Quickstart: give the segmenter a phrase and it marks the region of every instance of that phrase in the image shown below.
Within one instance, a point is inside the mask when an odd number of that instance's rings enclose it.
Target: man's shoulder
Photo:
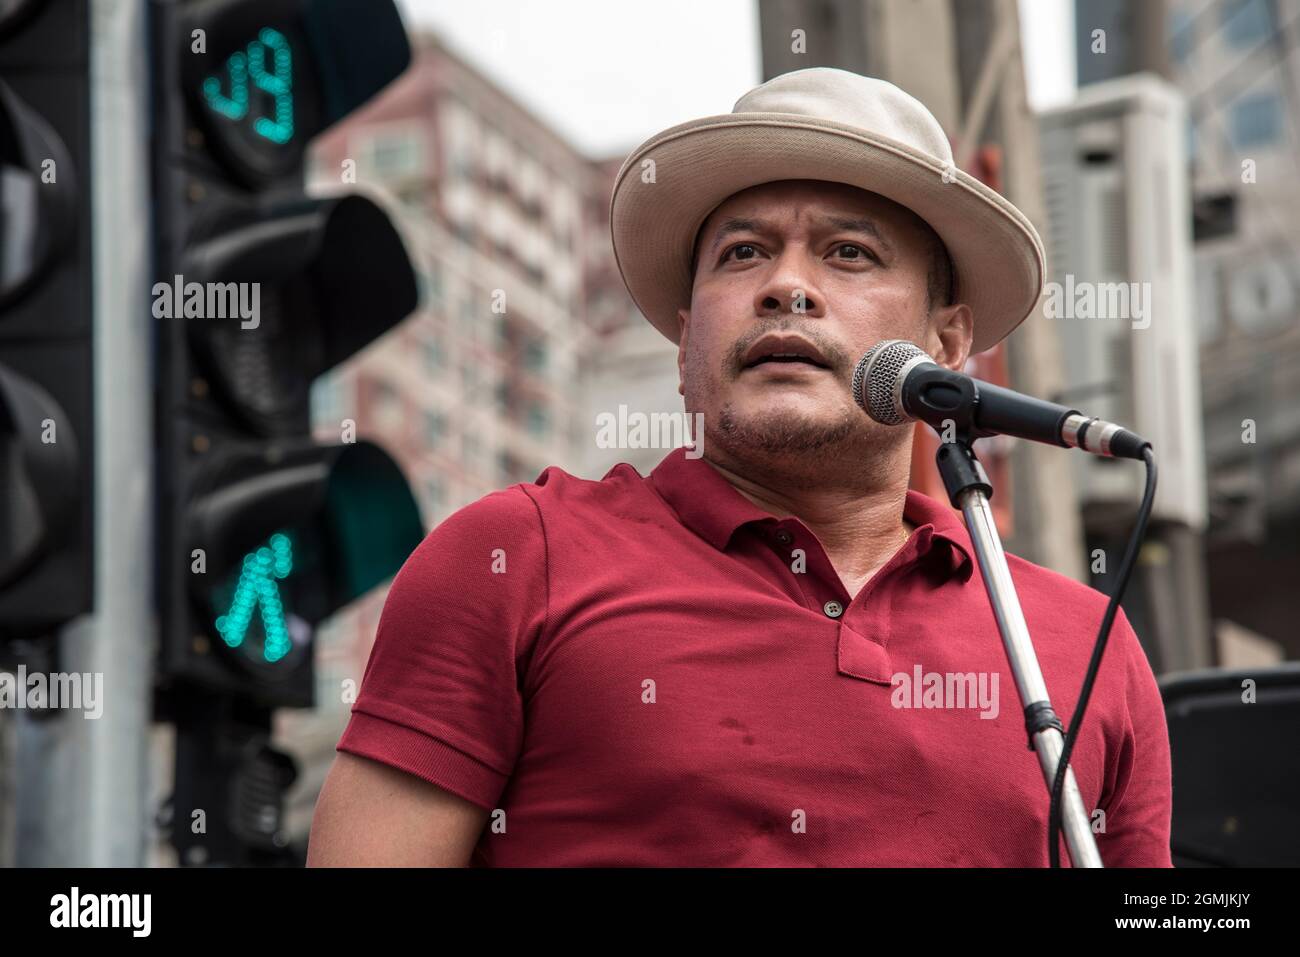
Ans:
[[[1099,631],[1110,597],[1098,589],[1040,565],[1008,553],[1007,558],[1023,610],[1037,638],[1054,634],[1083,642],[1080,646],[1090,652]],[[1111,630],[1110,645],[1123,649],[1124,656],[1146,658],[1140,642],[1121,605],[1117,612]],[[1118,570],[1118,561],[1111,562],[1107,554],[1109,580],[1113,582]]]
[[[1091,656],[1110,598],[1098,589],[1057,572],[1009,553],[1007,558],[1024,614],[1040,654],[1056,649],[1065,649],[1077,656],[1079,665]],[[1102,674],[1113,676],[1117,680],[1143,673],[1149,690],[1155,687],[1151,667],[1141,641],[1121,605],[1117,610],[1110,632],[1106,657],[1112,664],[1102,666]],[[1117,571],[1116,565],[1107,565],[1112,582]]]
[[[628,501],[646,493],[646,479],[630,464],[620,463],[609,469],[601,479],[582,478],[558,466],[548,466],[532,482],[521,482],[491,492],[453,512],[438,526],[468,527],[473,526],[512,527],[522,531],[553,514],[580,518],[583,512],[604,513],[616,511]]]
[[[557,545],[556,532],[566,527],[601,528],[603,519],[628,509],[618,504],[637,500],[638,491],[644,494],[645,479],[630,465],[620,463],[599,480],[584,479],[555,466],[546,468],[534,481],[518,483],[488,493],[450,513],[430,530],[406,561],[395,582],[398,592],[409,585],[424,590],[433,579],[456,581],[459,587],[471,587],[471,569],[486,569],[495,573],[511,568],[527,568],[540,575],[548,565],[548,553]]]
[[[1007,552],[1007,562],[1017,586],[1017,593],[1023,602],[1032,601],[1036,604],[1047,604],[1063,613],[1082,613],[1094,616],[1098,623],[1110,598],[1095,588],[1061,573],[1013,554]]]
[[[629,463],[618,463],[612,467],[599,479],[590,479],[577,476],[558,466],[550,466],[543,470],[533,482],[519,483],[512,487],[524,493],[544,510],[550,506],[562,504],[566,508],[586,506],[599,509],[633,496],[644,494],[647,480]]]

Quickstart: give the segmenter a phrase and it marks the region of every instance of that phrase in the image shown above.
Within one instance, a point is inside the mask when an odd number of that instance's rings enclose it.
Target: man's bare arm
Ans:
[[[490,812],[424,780],[381,763],[339,751],[326,779],[315,808],[306,864],[310,867],[347,866],[436,866],[455,867],[467,865]]]

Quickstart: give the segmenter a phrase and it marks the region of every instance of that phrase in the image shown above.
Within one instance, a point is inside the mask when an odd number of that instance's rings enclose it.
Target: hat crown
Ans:
[[[896,141],[951,165],[953,158],[948,137],[935,117],[921,102],[890,82],[835,68],[815,67],[781,74],[747,92],[734,105],[732,113],[783,113],[841,123]]]

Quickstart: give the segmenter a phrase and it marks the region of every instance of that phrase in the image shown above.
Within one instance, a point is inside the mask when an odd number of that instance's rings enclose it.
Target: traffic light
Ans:
[[[93,592],[92,539],[93,474],[91,198],[87,0],[10,0],[0,3],[0,640],[39,638],[54,634],[62,623],[90,610]]]
[[[399,235],[383,210],[363,195],[308,197],[301,192],[306,141],[370,98],[402,72],[411,58],[405,32],[392,0],[206,0],[154,5],[151,64],[156,72],[155,204],[158,265],[152,303],[159,334],[161,676],[166,687],[195,685],[272,707],[313,705],[312,634],[319,621],[394,573],[423,536],[417,505],[400,469],[384,451],[364,441],[322,447],[310,438],[310,386],[317,378],[405,318],[417,305],[416,278]]]
[[[154,75],[154,160],[156,264],[152,306],[158,333],[158,580],[160,613],[159,716],[178,725],[173,840],[185,863],[273,861],[284,848],[280,800],[294,776],[291,762],[269,746],[271,710],[314,704],[313,634],[320,621],[395,573],[424,535],[416,501],[399,467],[381,448],[343,433],[338,444],[320,445],[310,435],[311,382],[408,316],[417,306],[416,278],[400,236],[383,210],[362,194],[310,197],[303,194],[305,143],[359,106],[400,75],[411,59],[405,31],[392,0],[155,0],[151,7],[150,65]],[[208,817],[201,834],[191,825],[200,808]]]

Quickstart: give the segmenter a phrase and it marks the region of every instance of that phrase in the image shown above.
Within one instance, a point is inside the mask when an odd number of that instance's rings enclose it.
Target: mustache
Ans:
[[[851,358],[845,349],[825,335],[817,324],[787,317],[779,321],[752,328],[739,339],[728,352],[724,362],[727,373],[737,375],[743,370],[745,357],[754,343],[763,336],[775,332],[794,332],[800,334],[816,347],[832,370],[840,371],[850,364]]]

